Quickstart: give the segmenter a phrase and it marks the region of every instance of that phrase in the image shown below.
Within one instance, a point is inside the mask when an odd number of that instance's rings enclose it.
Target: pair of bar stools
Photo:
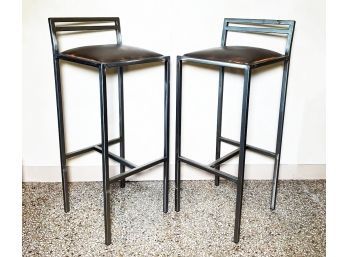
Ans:
[[[92,151],[96,151],[102,154],[104,204],[105,242],[108,246],[111,242],[110,193],[110,184],[120,180],[120,187],[125,187],[125,178],[162,163],[164,164],[163,183],[163,213],[168,212],[169,166],[169,124],[170,102],[170,57],[139,48],[123,45],[121,41],[121,34],[119,17],[85,18],[49,18],[49,22],[53,53],[57,104],[61,169],[63,189],[64,207],[65,212],[69,212],[69,204],[67,184],[67,159]],[[219,178],[221,177],[236,183],[237,191],[234,237],[234,242],[239,243],[246,149],[275,159],[271,200],[271,209],[275,209],[281,149],[290,56],[295,23],[295,21],[285,20],[237,19],[227,17],[224,21],[221,43],[220,47],[194,52],[177,57],[176,123],[175,166],[175,210],[180,211],[180,166],[182,162],[215,175],[215,185],[219,185]],[[160,159],[138,166],[125,159],[124,113],[123,84],[123,70],[125,66],[146,63],[151,62],[164,62],[165,75],[164,96],[164,154]],[[219,79],[216,140],[216,152],[215,161],[208,165],[203,165],[181,155],[181,139],[182,61],[219,66]],[[66,152],[64,127],[63,106],[60,72],[60,60],[68,61],[95,67],[99,70],[101,119],[101,129],[102,139],[101,143],[83,149],[68,153]],[[275,153],[246,144],[251,71],[256,68],[277,62],[284,62],[276,147]],[[226,66],[244,70],[244,81],[241,122],[240,141],[235,141],[221,136],[221,130],[223,99],[224,74]],[[58,47],[57,32],[73,32],[98,31],[101,30],[115,30],[117,44],[84,46],[60,52]],[[235,32],[285,35],[287,39],[285,54],[281,54],[276,52],[261,48],[242,46],[226,46],[226,38],[229,31]],[[114,68],[118,71],[119,103],[119,128],[120,134],[118,138],[109,140],[108,135],[106,68]],[[239,154],[238,177],[234,176],[220,170],[220,165]],[[120,163],[120,174],[109,178],[109,158]],[[221,142],[237,146],[238,149],[222,157],[220,156]],[[109,145],[120,143],[120,156],[109,152]],[[125,170],[126,166],[129,170]]]

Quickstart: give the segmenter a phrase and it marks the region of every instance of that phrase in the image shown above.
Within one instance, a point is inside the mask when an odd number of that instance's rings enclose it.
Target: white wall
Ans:
[[[120,16],[124,44],[142,47],[172,56],[171,81],[172,85],[171,110],[171,163],[174,164],[175,89],[175,55],[220,45],[223,17],[285,19],[293,19],[297,21],[291,62],[282,155],[282,178],[325,178],[325,4],[325,0],[247,1],[230,1],[226,0],[206,1],[163,0],[159,1],[109,1],[23,0],[23,141],[23,181],[59,181],[59,154],[52,56],[47,18],[63,16]],[[125,85],[126,153],[129,160],[141,164],[161,156],[162,152],[162,140],[163,66],[148,65],[146,70],[139,67],[126,69],[124,80]],[[214,159],[218,72],[214,70],[185,64],[183,72],[183,155],[204,163],[210,163]],[[64,63],[62,67],[64,95],[67,147],[69,151],[100,142],[99,96],[98,75],[94,69]],[[277,117],[282,68],[279,64],[254,73],[252,78],[248,143],[271,150],[275,148]],[[231,73],[226,75],[223,121],[223,136],[238,139],[240,122],[242,79],[241,74]],[[73,180],[94,180],[101,178],[100,155],[95,152],[70,161]],[[272,160],[251,153],[247,155],[247,178],[270,179]],[[111,72],[108,76],[109,110],[109,126],[110,136],[118,136],[117,76]],[[231,34],[228,41],[232,44],[244,43],[282,51],[284,44],[277,39],[243,34]],[[73,36],[62,41],[63,48],[84,44],[113,42],[115,34],[93,34],[89,37]],[[183,179],[213,178],[211,176],[186,166],[183,170]],[[162,168],[156,168],[132,179],[160,179]],[[237,160],[233,160],[223,169],[227,171],[235,170]],[[118,173],[118,166],[114,166],[111,173]],[[223,154],[232,148],[223,146]],[[171,165],[171,178],[175,172]]]

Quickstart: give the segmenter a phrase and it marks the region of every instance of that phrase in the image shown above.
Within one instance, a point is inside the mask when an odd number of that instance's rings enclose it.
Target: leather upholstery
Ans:
[[[278,59],[284,59],[285,56],[279,53],[269,50],[261,48],[244,46],[227,46],[223,47],[219,47],[202,50],[188,53],[183,56],[194,58],[204,59],[208,60],[225,62],[232,63],[250,65],[274,61]]]
[[[158,53],[143,49],[135,47],[123,45],[111,44],[106,45],[97,45],[85,46],[67,50],[61,53],[61,55],[71,57],[82,59],[86,61],[98,62],[99,63],[108,63],[129,61],[140,60],[153,57],[159,57],[164,56]]]

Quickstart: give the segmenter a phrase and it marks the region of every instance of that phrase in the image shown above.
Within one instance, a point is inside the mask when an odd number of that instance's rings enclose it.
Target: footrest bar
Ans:
[[[110,178],[109,181],[111,183],[116,182],[130,176],[145,170],[157,165],[165,161],[166,159],[167,158],[162,158],[157,160],[141,166],[135,168],[124,173],[121,173],[117,175]]]
[[[83,154],[93,151],[96,146],[101,146],[101,144],[97,144],[99,145],[95,145],[83,148],[79,150],[74,151],[66,154],[66,159],[69,159],[77,156]],[[109,145],[112,145],[120,142],[120,138],[115,138],[117,139],[113,139],[108,142]]]
[[[269,157],[274,158],[276,157],[276,154],[270,151],[266,150],[256,147],[246,144],[246,149]],[[240,145],[241,144],[237,141],[229,139],[224,137],[220,137],[220,139],[221,141],[226,143],[229,144],[239,147]]]
[[[185,157],[180,156],[179,159],[181,161],[185,163],[195,167],[201,169],[205,171],[219,176],[228,180],[232,181],[236,183],[238,182],[238,178],[232,175],[222,171],[216,169],[205,165],[203,165]]]
[[[109,158],[126,166],[127,167],[132,169],[136,167],[136,165],[126,160],[125,159],[114,154],[109,152],[108,155]],[[102,147],[98,146],[96,146],[95,145],[94,150],[100,153],[102,153]]]
[[[217,166],[218,166],[228,160],[233,158],[234,157],[239,154],[240,149],[239,148],[231,152],[216,160],[210,164],[209,165],[210,167],[215,168]]]

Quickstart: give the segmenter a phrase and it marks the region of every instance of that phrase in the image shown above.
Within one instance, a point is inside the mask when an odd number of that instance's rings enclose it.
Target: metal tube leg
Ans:
[[[102,146],[102,157],[103,179],[104,206],[104,213],[105,235],[105,244],[107,245],[111,244],[111,230],[110,207],[110,192],[109,173],[109,169],[108,146],[108,129],[107,106],[107,96],[105,66],[101,65],[99,68],[100,93],[101,117]]]
[[[272,186],[272,191],[270,209],[274,210],[276,206],[276,201],[278,182],[279,175],[280,161],[281,152],[282,140],[283,130],[285,111],[286,102],[287,86],[288,81],[289,65],[289,60],[286,60],[284,63],[283,77],[282,82],[282,88],[281,93],[280,106],[278,122],[277,140],[276,145],[276,156],[275,160],[273,177]]]
[[[123,81],[123,67],[119,67],[118,70],[118,81],[119,93],[118,91],[119,97],[119,124],[120,152],[120,156],[121,158],[125,158],[125,145],[124,126],[124,100]],[[124,173],[125,171],[125,166],[124,164],[120,164],[120,173]],[[120,180],[120,187],[123,188],[125,187],[125,179]]]
[[[168,212],[168,208],[169,186],[169,147],[170,125],[170,57],[167,57],[169,58],[165,60],[165,77],[164,100],[164,158],[165,156],[163,175],[163,212],[166,213]]]
[[[217,119],[216,141],[216,153],[215,158],[216,160],[220,158],[221,146],[221,139],[220,141],[221,133],[222,117],[223,101],[223,97],[224,77],[224,67],[220,67],[219,74],[219,81],[218,100]],[[215,185],[218,186],[219,184],[220,178],[219,176],[215,175]],[[219,170],[220,169],[220,165],[214,167]]]
[[[55,57],[54,62],[55,85],[56,91],[57,112],[58,120],[59,141],[60,153],[61,174],[62,178],[63,197],[64,205],[64,210],[65,212],[69,212],[70,210],[68,190],[67,176],[66,157],[65,141],[64,124],[63,107],[62,94],[60,74],[60,70],[59,59]]]
[[[245,161],[246,145],[247,132],[248,114],[249,102],[250,80],[251,72],[250,67],[245,69],[244,76],[243,102],[242,111],[241,125],[240,138],[240,148],[239,157],[238,176],[237,189],[236,210],[235,219],[234,238],[234,242],[237,243],[239,242],[240,234],[241,214],[242,206],[243,191],[244,179]]]
[[[182,98],[182,61],[180,56],[178,56],[177,59],[177,79],[176,84],[177,82],[176,95],[176,131],[175,160],[175,209],[177,212],[180,211],[180,179],[181,174],[180,167],[180,160],[179,158],[181,154],[181,120]]]

